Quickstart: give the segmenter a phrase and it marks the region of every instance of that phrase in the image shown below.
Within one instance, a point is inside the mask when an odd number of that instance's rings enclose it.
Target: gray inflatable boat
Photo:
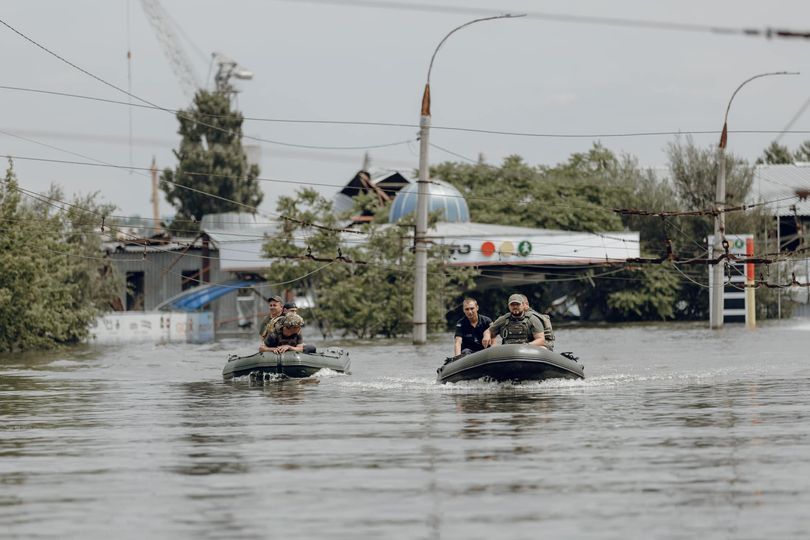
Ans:
[[[240,377],[255,374],[268,374],[292,378],[301,378],[311,376],[324,368],[343,373],[350,373],[350,361],[348,352],[338,348],[327,348],[323,352],[305,353],[290,351],[281,354],[260,352],[247,356],[229,355],[228,361],[223,370],[223,378],[227,380],[236,377]]]
[[[555,353],[544,348],[526,344],[498,345],[473,353],[448,359],[437,371],[437,382],[448,383],[469,380],[486,379],[500,382],[509,381],[535,381],[553,378],[578,379],[584,378],[584,368],[571,353]]]

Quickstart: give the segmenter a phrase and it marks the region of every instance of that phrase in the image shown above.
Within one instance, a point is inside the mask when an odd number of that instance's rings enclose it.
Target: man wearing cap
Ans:
[[[492,324],[492,320],[488,316],[478,314],[478,304],[476,300],[472,298],[465,298],[462,304],[465,317],[461,318],[457,323],[455,328],[454,343],[454,357],[462,353],[466,354],[482,350],[484,347],[481,342],[484,331]]]
[[[284,314],[291,313],[297,313],[297,305],[293,302],[286,302],[283,306],[283,312]]]
[[[302,339],[301,329],[304,325],[303,319],[298,315],[294,313],[290,313],[281,317],[278,329],[271,332],[267,335],[259,347],[260,352],[282,353],[290,350],[300,352],[304,352],[303,337]]]
[[[269,312],[264,318],[259,326],[259,333],[261,338],[263,339],[272,331],[278,323],[283,313],[282,300],[280,296],[272,296],[267,299]]]
[[[497,319],[484,333],[482,340],[484,348],[494,344],[494,337],[498,335],[502,336],[502,344],[528,344],[538,346],[545,346],[544,329],[538,318],[529,316],[524,312],[524,297],[520,294],[512,294],[508,299],[509,315]]]

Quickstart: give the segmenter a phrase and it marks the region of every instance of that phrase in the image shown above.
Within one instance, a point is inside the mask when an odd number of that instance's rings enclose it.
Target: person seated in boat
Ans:
[[[455,327],[454,342],[454,356],[476,352],[484,349],[482,341],[485,330],[492,324],[492,320],[488,317],[478,313],[479,306],[476,300],[468,297],[464,299],[462,303],[463,311],[465,316],[459,319]]]
[[[283,308],[282,300],[280,296],[272,296],[267,299],[269,313],[264,318],[259,326],[259,333],[262,340],[271,332],[276,328],[282,316]]]
[[[511,294],[508,302],[509,314],[499,318],[484,332],[482,343],[485,348],[495,344],[494,338],[500,334],[503,344],[527,344],[545,347],[545,335],[543,326],[538,318],[527,315],[524,311],[524,297],[520,294]]]
[[[269,333],[259,347],[260,352],[282,353],[288,351],[305,352],[301,330],[304,324],[303,318],[293,312],[283,316],[279,324],[280,329]]]
[[[525,295],[522,295],[524,300],[524,312],[531,317],[536,317],[541,323],[544,329],[545,347],[553,352],[554,349],[555,337],[551,323],[550,317],[546,314],[540,313],[532,309],[529,304],[528,299]]]

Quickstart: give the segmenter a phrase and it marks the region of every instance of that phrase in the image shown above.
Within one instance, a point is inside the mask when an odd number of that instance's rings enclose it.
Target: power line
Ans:
[[[455,126],[432,125],[431,130],[464,132],[471,133],[537,138],[586,139],[597,139],[691,135],[719,135],[721,130],[651,130],[627,132],[603,132],[597,131],[582,133],[528,132]],[[329,125],[392,127],[418,129],[420,125],[412,123],[350,120],[329,120],[255,117],[243,115],[243,120],[248,121],[275,123]],[[148,105],[63,92],[4,85],[0,85],[0,89],[60,96],[161,111],[180,115],[186,111],[153,105]],[[728,133],[741,135],[752,134],[810,134],[810,130],[765,130],[744,129],[740,130],[728,130]],[[412,138],[403,141],[360,147],[317,147],[313,149],[361,149],[399,145],[416,140]],[[457,154],[450,150],[431,143],[435,148],[477,164],[477,160]],[[313,145],[297,145],[275,141],[265,141],[274,144],[281,144],[296,147],[309,148]],[[201,116],[212,118],[221,118],[226,116],[200,113]],[[251,138],[245,134],[244,138]]]
[[[234,132],[187,116],[182,112],[157,105],[126,90],[88,71],[48,48],[9,24],[1,18],[0,23],[19,36],[43,51],[99,82],[145,104],[173,115],[180,116],[204,126],[230,135]],[[325,146],[289,143],[241,134],[243,138],[276,145],[298,148],[334,150],[348,150],[371,149],[401,145],[410,143],[414,138],[400,141],[372,145],[352,146]]]
[[[660,30],[744,36],[748,37],[783,38],[810,38],[810,32],[771,28],[734,27],[664,21],[643,20],[613,17],[526,11],[519,10],[526,18],[556,22]],[[426,4],[398,1],[375,2],[370,0],[279,0],[298,3],[305,2],[326,5],[360,7],[451,14],[478,15],[498,15],[508,10],[504,8],[497,11],[483,8],[434,4]]]

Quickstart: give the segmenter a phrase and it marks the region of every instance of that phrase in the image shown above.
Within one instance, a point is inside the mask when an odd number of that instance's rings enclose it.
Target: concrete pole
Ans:
[[[718,169],[716,185],[715,207],[719,212],[714,219],[714,234],[713,259],[725,252],[721,242],[725,239],[725,215],[723,211],[726,197],[725,181],[726,177],[725,164],[725,146],[727,138],[727,126],[724,125],[721,141],[717,154],[718,160]],[[723,309],[724,305],[723,298],[725,283],[725,259],[712,267],[713,276],[711,291],[710,328],[715,329],[722,328],[724,322]]]
[[[752,81],[759,78],[776,75],[794,75],[799,73],[782,71],[758,74],[744,81],[737,87],[729,100],[724,118],[724,123],[718,148],[718,168],[715,203],[716,209],[721,211],[715,216],[713,257],[715,258],[725,252],[722,246],[722,242],[725,238],[725,216],[723,211],[726,196],[725,181],[725,150],[727,143],[728,130],[727,123],[730,108],[734,98],[743,86]],[[713,266],[712,285],[710,293],[710,328],[719,329],[723,327],[723,295],[725,282],[724,275],[724,270],[727,260]]]
[[[426,243],[429,189],[429,130],[431,121],[430,110],[430,94],[429,85],[426,84],[423,96],[422,107],[420,118],[420,142],[419,173],[417,185],[417,200],[415,232],[415,268],[414,291],[413,344],[426,344],[427,336],[427,247]]]
[[[458,30],[478,22],[497,19],[521,17],[526,15],[503,14],[498,16],[485,17],[472,20],[456,27],[446,34],[436,47],[431,58],[422,99],[420,115],[420,133],[419,177],[417,184],[417,203],[416,222],[414,238],[415,258],[413,334],[413,344],[418,345],[425,344],[427,340],[427,245],[426,241],[429,188],[429,131],[431,122],[430,103],[430,77],[433,65],[438,51],[449,37]]]
[[[160,223],[159,205],[158,184],[158,171],[155,156],[153,159],[150,170],[151,174],[151,191],[152,191],[150,200],[152,204],[153,222],[153,234],[157,234],[161,230]]]

